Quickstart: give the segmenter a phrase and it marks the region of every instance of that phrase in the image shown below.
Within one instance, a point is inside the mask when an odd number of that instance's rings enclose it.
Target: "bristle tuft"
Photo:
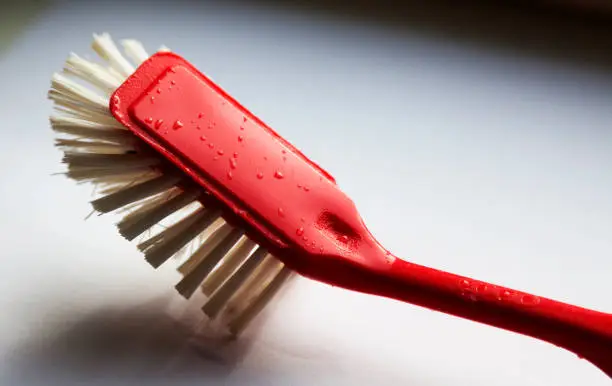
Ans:
[[[113,91],[120,86],[121,82],[104,67],[84,59],[73,53],[71,53],[65,64],[64,71],[70,74],[74,75],[96,87],[108,95]]]
[[[157,240],[157,242],[150,244],[141,243],[139,247],[145,254],[145,258],[152,266],[157,268],[182,248],[190,241],[197,237],[201,233],[205,231],[220,215],[220,211],[215,209],[202,208],[193,215],[189,222],[179,229],[175,229],[174,232],[167,232],[165,236]],[[165,232],[171,229],[167,229]]]
[[[183,278],[176,286],[177,291],[186,298],[191,297],[196,290],[208,275],[228,252],[233,248],[235,244],[242,236],[244,232],[240,229],[232,229],[210,252],[205,244],[193,254],[200,255],[199,263],[186,275]]]
[[[147,208],[141,208],[124,217],[122,221],[117,225],[121,235],[127,239],[132,240],[161,221],[165,218],[195,201],[200,194],[197,190],[191,189],[167,198],[160,202],[155,202]]]
[[[126,54],[136,65],[139,65],[143,62],[148,59],[149,56],[144,47],[139,41],[130,39],[121,40],[121,44]]]
[[[95,200],[91,203],[95,210],[102,213],[107,213],[148,197],[156,195],[171,188],[180,182],[181,178],[180,176],[166,174],[161,176],[136,185],[131,186]]]
[[[100,57],[108,62],[113,70],[125,77],[128,77],[135,69],[121,53],[108,33],[104,33],[99,35],[94,34],[94,39],[92,47]]]
[[[219,313],[229,300],[240,287],[264,260],[268,253],[264,248],[259,247],[238,269],[228,280],[224,282],[203,307],[203,312],[212,319],[216,318]]]

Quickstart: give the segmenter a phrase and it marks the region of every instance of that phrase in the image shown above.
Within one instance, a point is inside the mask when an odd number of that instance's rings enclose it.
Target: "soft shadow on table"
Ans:
[[[200,334],[196,336],[193,328],[170,317],[167,311],[168,297],[142,305],[116,305],[98,309],[79,318],[69,312],[51,323],[42,313],[37,325],[24,341],[14,348],[0,371],[0,385],[55,386],[86,385],[170,385],[174,386],[209,385],[231,385],[244,384],[261,386],[295,381],[301,384],[337,384],[339,374],[349,371],[353,380],[358,379],[361,384],[371,384],[382,379],[389,384],[406,384],[412,386],[423,386],[432,384],[428,374],[413,375],[418,369],[406,369],[406,375],[394,376],[370,363],[340,360],[329,350],[324,347],[315,349],[303,343],[287,347],[260,338],[267,317],[258,318],[238,340],[209,340]],[[259,354],[254,363],[245,364],[245,357],[256,350]],[[282,377],[286,374],[289,380]]]
[[[142,306],[100,309],[62,327],[57,332],[57,326],[41,327],[21,346],[14,351],[8,364],[10,384],[64,384],[68,380],[88,384],[102,381],[106,384],[128,383],[132,380],[142,384],[148,381],[153,383],[174,380],[188,381],[192,379],[201,385],[221,383],[240,363],[251,347],[254,338],[244,337],[236,341],[224,342],[220,348],[217,341],[213,343],[202,339],[194,340],[193,329],[180,324],[164,312],[164,301],[159,300]]]

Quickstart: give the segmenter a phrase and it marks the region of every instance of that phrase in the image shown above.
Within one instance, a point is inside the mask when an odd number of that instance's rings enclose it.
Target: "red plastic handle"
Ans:
[[[545,341],[566,349],[590,361],[612,378],[612,315],[582,308],[526,293],[455,275],[413,264],[397,259],[389,272],[382,274],[380,280],[369,282],[377,284],[368,290],[389,297],[525,335]]]
[[[246,230],[246,234],[302,275],[340,287],[396,299],[530,336],[565,348],[591,361],[612,377],[612,315],[592,311],[439,271],[406,262],[393,256],[374,239],[363,223],[353,203],[337,186],[332,177],[261,121],[185,60],[171,53],[158,53],[142,64],[112,96],[110,109],[117,119],[203,187],[223,207],[225,220]]]

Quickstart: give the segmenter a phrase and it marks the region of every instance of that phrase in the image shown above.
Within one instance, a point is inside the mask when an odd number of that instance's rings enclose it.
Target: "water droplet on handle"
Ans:
[[[154,125],[154,128],[157,130],[159,130],[163,124],[163,119],[157,119]]]
[[[218,155],[223,155],[224,153],[225,152],[221,149],[220,148],[217,152]]]
[[[528,295],[523,295],[521,298],[521,302],[523,305],[530,306],[534,306],[540,303],[540,298],[536,296],[530,295],[526,294]]]
[[[237,167],[237,162],[235,158],[229,158],[229,162],[231,170],[232,169],[236,169]]]
[[[281,171],[278,171],[278,170],[274,173],[274,177],[277,179],[283,179],[284,177],[284,176]]]
[[[284,217],[284,212],[283,208],[279,207],[278,210],[278,214],[280,217]]]
[[[244,138],[241,134],[239,137],[238,135],[238,141],[241,142],[245,139]]]
[[[499,294],[498,296],[498,300],[503,301],[508,300],[511,296],[512,295],[510,291],[506,290],[502,290]]]
[[[227,178],[231,180],[233,177],[233,173],[230,171],[228,171],[227,174]]]
[[[149,124],[153,122],[153,118],[151,117],[147,117],[145,120],[145,122]]]
[[[181,129],[184,125],[181,120],[176,120],[173,125],[173,129],[176,130],[177,130]]]
[[[262,172],[258,172],[256,175],[257,178],[259,179],[263,179],[264,176]]]
[[[298,228],[296,231],[296,235],[301,236],[304,234],[304,228],[302,227]]]

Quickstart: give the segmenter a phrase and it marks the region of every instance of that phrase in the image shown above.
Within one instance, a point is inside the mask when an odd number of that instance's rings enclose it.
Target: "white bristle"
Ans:
[[[127,78],[127,77],[123,75],[114,68],[111,66],[109,66],[105,68],[111,76],[112,76],[116,79],[121,83]]]
[[[84,59],[73,53],[71,53],[65,64],[65,71],[77,76],[83,80],[88,82],[97,87],[108,94],[109,94],[120,86],[121,82],[105,68],[97,64]]]
[[[112,194],[129,186],[132,186],[160,176],[165,174],[150,167],[147,169],[140,168],[142,171],[138,174],[132,173],[139,168],[134,168],[130,168],[116,169],[119,170],[125,170],[131,172],[128,174],[117,174],[103,178],[99,178],[91,181],[95,184],[100,197]],[[128,205],[115,211],[115,213],[119,213],[134,209],[148,200],[145,198],[144,200]]]
[[[163,45],[159,47],[157,52],[171,52],[171,49],[164,45]]]
[[[92,201],[92,205],[96,211],[104,213],[111,212],[151,196],[159,194],[172,188],[182,181],[180,176],[169,174],[165,174],[158,177],[141,183],[126,187],[126,188]]]
[[[58,96],[51,91],[49,96],[55,103],[55,109],[57,113],[61,113],[64,117],[78,119],[116,128],[125,130],[125,128],[108,113],[95,111],[82,106],[80,104],[69,101],[64,98]]]
[[[178,267],[178,271],[184,276],[188,275],[201,261],[205,257],[231,232],[232,228],[229,224],[224,222],[210,233],[205,243],[184,262]]]
[[[108,111],[108,99],[98,94],[63,75],[57,73],[52,76],[52,89],[57,95],[62,97],[69,101],[84,108],[90,109],[96,112],[104,112]]]
[[[213,249],[206,252],[202,257],[198,263],[176,286],[177,291],[186,298],[190,297],[213,270],[222,259],[235,245],[238,240],[243,236],[244,232],[240,229],[235,228],[230,231]],[[193,255],[203,254],[201,251],[207,247],[203,244]]]
[[[253,273],[264,261],[266,257],[270,256],[264,248],[258,247],[248,259],[215,291],[203,308],[203,311],[212,319],[216,318],[221,310],[226,305],[228,301]]]
[[[122,154],[134,151],[134,147],[128,143],[124,144],[118,143],[112,143],[101,141],[89,140],[67,139],[60,138],[56,140],[55,146],[64,150],[72,150],[77,152],[90,153]]]
[[[50,122],[52,129],[58,133],[85,138],[108,140],[112,141],[117,140],[135,142],[134,136],[122,126],[118,126],[118,122],[114,122],[110,125],[103,122],[94,122],[89,120],[68,116],[51,115]]]
[[[259,265],[254,273],[250,276],[248,280],[235,294],[228,303],[226,317],[232,319],[234,319],[247,308],[262,291],[278,272],[282,268],[282,264],[270,255],[268,255]]]
[[[154,225],[160,222],[174,212],[181,209],[195,201],[198,197],[200,193],[196,190],[189,190],[187,191],[177,191],[160,198],[140,207],[123,218],[123,219],[118,225],[120,232],[126,239],[131,240],[138,236]]]
[[[180,233],[194,222],[196,221],[203,208],[201,204],[198,204],[194,210],[183,213],[183,215],[172,223],[165,226],[163,230],[156,234],[139,243],[138,248],[144,252],[150,248],[154,247],[155,245],[163,242],[167,239],[169,239]]]
[[[293,274],[291,270],[279,263],[277,271],[271,276],[269,281],[259,287],[260,291],[258,292],[252,292],[256,295],[251,299],[250,303],[243,304],[244,307],[232,319],[225,321],[230,332],[235,335],[240,334],[247,326],[264,308],[280,290],[282,286]]]
[[[135,69],[133,65],[123,56],[108,33],[104,33],[100,35],[94,34],[94,39],[92,47],[100,57],[109,62],[110,66],[118,73],[126,77],[127,77],[133,73]]]
[[[187,299],[199,290],[208,298],[201,310],[227,332],[238,334],[262,310],[290,274],[283,264],[245,235],[243,230],[235,228],[223,220],[220,209],[214,206],[204,206],[199,200],[205,192],[146,145],[113,117],[109,109],[109,96],[149,57],[141,42],[129,39],[121,41],[122,53],[107,33],[94,36],[92,47],[105,63],[99,64],[73,53],[65,61],[63,71],[53,75],[48,96],[54,104],[54,113],[50,118],[51,127],[57,135],[55,146],[64,152],[65,175],[78,183],[91,183],[95,185],[96,197],[91,201],[95,211],[102,213],[112,212],[123,217],[117,224],[120,235],[131,241],[139,238],[138,247],[155,268],[173,259],[182,278],[175,287]],[[168,47],[162,46],[157,52],[169,52]]]
[[[232,274],[249,256],[253,250],[257,247],[256,243],[244,235],[242,241],[238,243],[236,247],[226,256],[222,262],[209,276],[202,284],[202,292],[207,296],[212,295]]]
[[[183,191],[179,188],[175,186],[158,194],[150,196],[134,203],[126,205],[116,210],[115,213],[123,215],[122,221],[132,216],[137,216],[140,212],[148,210],[159,203],[169,200]],[[159,173],[153,177],[149,178],[133,183],[123,184],[122,189],[126,188],[128,185],[132,186],[156,177],[162,176],[164,173]]]
[[[67,177],[77,181],[77,183],[89,182],[95,184],[97,189],[101,191],[100,193],[109,194],[122,188],[122,184],[129,184],[140,179],[142,175],[145,175],[152,170],[149,166],[138,166],[140,167],[122,168],[108,168],[104,167],[98,168],[86,168],[70,167],[68,171],[64,173]]]
[[[52,115],[49,120],[53,129],[60,128],[66,128],[77,129],[82,128],[86,129],[107,130],[114,130],[119,129],[126,133],[130,133],[124,127],[115,120],[112,125],[108,125],[103,122],[92,121],[73,117],[69,117],[60,115]],[[108,116],[105,118],[113,118]],[[65,133],[68,134],[73,134],[71,133]]]
[[[126,39],[121,41],[121,44],[128,58],[132,60],[135,64],[139,65],[143,62],[149,58],[149,56],[144,47],[140,42],[132,39]]]

